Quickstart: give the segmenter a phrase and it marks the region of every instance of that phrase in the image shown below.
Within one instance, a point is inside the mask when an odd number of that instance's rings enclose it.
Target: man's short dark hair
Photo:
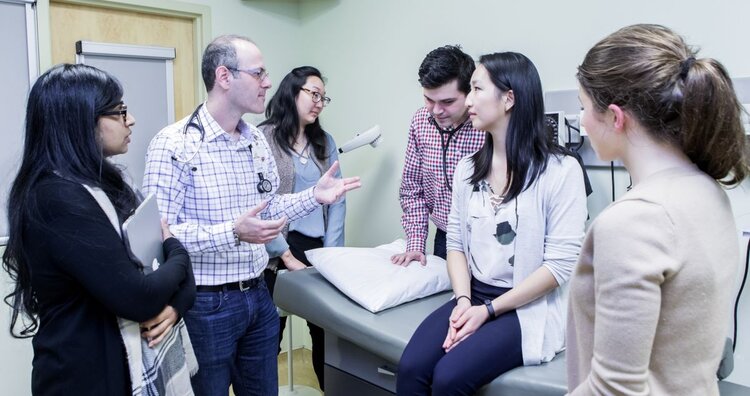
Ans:
[[[471,57],[462,51],[460,46],[456,45],[447,45],[433,50],[426,56],[420,66],[418,74],[420,83],[423,88],[432,89],[445,85],[453,80],[457,80],[459,90],[467,95],[470,90],[470,83],[471,77],[475,69],[475,62]]]

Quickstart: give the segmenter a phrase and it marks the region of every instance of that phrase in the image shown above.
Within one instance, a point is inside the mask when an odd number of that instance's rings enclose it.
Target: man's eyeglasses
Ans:
[[[101,113],[102,116],[121,115],[125,123],[127,120],[127,106],[123,105],[119,110],[115,110],[107,111]]]
[[[230,67],[227,67],[228,70],[235,72],[243,72],[252,76],[259,81],[261,81],[268,77],[270,73],[263,68],[247,69],[242,69]]]
[[[301,90],[306,92],[311,95],[313,102],[316,103],[323,101],[323,105],[324,107],[330,104],[331,100],[331,98],[326,96],[321,95],[320,93],[303,87]]]

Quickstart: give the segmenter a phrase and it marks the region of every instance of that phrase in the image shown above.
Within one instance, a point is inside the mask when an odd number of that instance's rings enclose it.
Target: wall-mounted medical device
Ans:
[[[369,129],[364,132],[358,134],[353,138],[345,143],[338,149],[339,153],[345,153],[351,151],[360,147],[368,144],[375,147],[382,142],[382,138],[380,129],[379,125],[375,125]]]
[[[549,111],[545,113],[545,127],[551,141],[556,144],[568,147],[571,145],[580,144],[582,140],[581,136],[586,136],[580,125],[579,119],[582,114],[567,114],[563,111]]]
[[[564,127],[564,112],[545,112],[545,128],[549,137],[550,141],[554,144],[565,145],[564,136],[561,136],[562,125]]]
[[[623,166],[619,161],[612,162],[608,161],[603,161],[599,159],[591,146],[586,131],[582,127],[580,121],[583,114],[580,101],[578,97],[579,93],[578,89],[563,90],[549,91],[545,92],[545,104],[546,114],[559,114],[553,117],[557,120],[558,130],[558,139],[561,144],[580,155],[586,167],[605,167],[609,168]]]

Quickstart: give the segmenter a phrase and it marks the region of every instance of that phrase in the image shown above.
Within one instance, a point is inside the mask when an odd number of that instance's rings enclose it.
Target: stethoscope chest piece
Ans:
[[[262,172],[258,172],[259,180],[259,181],[256,186],[258,192],[262,194],[266,193],[270,193],[272,189],[272,184],[270,180],[265,178],[264,177]]]

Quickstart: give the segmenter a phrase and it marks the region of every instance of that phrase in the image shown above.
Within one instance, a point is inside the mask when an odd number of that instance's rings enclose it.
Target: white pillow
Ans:
[[[413,262],[407,267],[391,264],[390,257],[394,254],[406,252],[406,243],[402,238],[391,243],[373,248],[339,247],[320,248],[307,251],[306,256],[316,269],[330,282],[351,299],[373,313],[449,289],[450,284],[445,259],[432,255],[427,255],[427,265],[423,266],[418,262]]]

